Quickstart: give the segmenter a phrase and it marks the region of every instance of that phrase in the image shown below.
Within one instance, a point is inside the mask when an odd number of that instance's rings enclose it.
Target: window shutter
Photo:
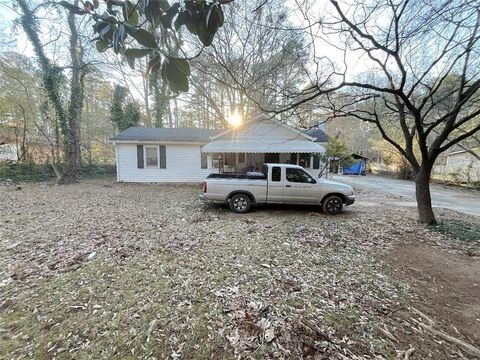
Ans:
[[[143,145],[137,145],[137,168],[144,168],[144,154]]]
[[[318,156],[314,155],[313,160],[313,169],[320,169],[320,160]]]
[[[201,152],[201,165],[201,169],[207,169],[207,154]],[[201,151],[201,147],[200,150]]]
[[[165,169],[166,167],[166,147],[165,145],[161,145],[159,146],[160,150],[160,168]]]

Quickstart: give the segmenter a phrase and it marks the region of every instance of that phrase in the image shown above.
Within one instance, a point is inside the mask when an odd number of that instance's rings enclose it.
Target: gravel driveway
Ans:
[[[331,179],[346,183],[356,188],[369,190],[402,197],[402,201],[390,201],[390,204],[398,206],[405,206],[416,207],[415,194],[415,183],[411,181],[375,176],[344,176],[334,175]],[[431,191],[432,200],[434,208],[444,208],[470,215],[480,216],[480,191],[474,190],[456,188],[437,184],[431,184]]]
[[[427,281],[421,265],[432,251],[440,252],[456,263],[452,271],[480,255],[479,244],[462,242],[417,224],[414,209],[387,206],[383,201],[393,198],[365,190],[357,191],[359,202],[338,216],[325,216],[315,207],[262,207],[249,214],[239,215],[231,213],[226,206],[206,204],[199,199],[200,187],[127,184],[115,184],[112,180],[87,181],[72,185],[26,184],[21,191],[6,185],[0,189],[0,358],[17,359],[28,358],[97,359],[128,358],[155,359],[224,359],[239,358],[268,359],[373,359],[390,359],[413,348],[418,359],[430,358],[470,357],[465,349],[437,339],[420,325],[425,321],[414,308],[435,319],[435,327],[476,346],[480,345],[476,288],[472,287],[475,263],[462,273],[463,284],[469,288],[468,296],[462,296],[463,288],[457,287],[455,302],[439,308],[433,300],[424,302],[429,282],[420,283],[411,269],[420,269],[421,281]],[[405,270],[389,258],[399,259],[406,243],[411,255],[418,246],[424,249],[417,263],[412,255]],[[460,218],[454,213],[442,209],[439,218]],[[440,282],[432,265],[430,270],[437,286]]]

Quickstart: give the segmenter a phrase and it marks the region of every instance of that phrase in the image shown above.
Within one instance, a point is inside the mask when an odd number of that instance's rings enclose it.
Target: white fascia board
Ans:
[[[209,142],[200,142],[178,141],[173,141],[151,140],[147,140],[149,141],[143,140],[108,140],[109,143],[116,144],[167,144],[188,145],[204,145],[208,143]]]

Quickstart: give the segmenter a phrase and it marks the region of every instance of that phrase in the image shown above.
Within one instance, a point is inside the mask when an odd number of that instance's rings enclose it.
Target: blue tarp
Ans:
[[[343,169],[343,174],[346,175],[361,175],[362,173],[365,169],[365,160],[361,159],[349,167]]]

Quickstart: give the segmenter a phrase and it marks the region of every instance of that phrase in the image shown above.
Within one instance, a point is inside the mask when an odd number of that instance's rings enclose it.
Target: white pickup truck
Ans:
[[[263,165],[262,173],[230,174],[211,174],[204,180],[203,197],[207,200],[225,202],[229,204],[231,210],[237,213],[247,213],[253,204],[287,203],[292,204],[319,204],[325,213],[334,215],[340,213],[345,205],[350,205],[354,203],[355,197],[351,186],[338,182],[321,179],[316,179],[302,167],[288,164],[267,163]]]

